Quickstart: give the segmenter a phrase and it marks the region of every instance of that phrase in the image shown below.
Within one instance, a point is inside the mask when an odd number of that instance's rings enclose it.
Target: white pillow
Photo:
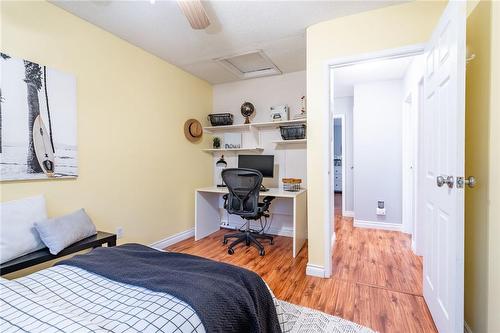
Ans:
[[[43,195],[13,201],[5,202],[0,204],[0,264],[35,251],[45,247],[34,227],[34,222],[47,218],[45,200]]]
[[[81,209],[69,214],[59,217],[37,221],[35,226],[42,240],[49,249],[50,253],[54,255],[58,254],[61,250],[78,241],[96,234],[96,228],[90,218],[86,213],[84,209]]]

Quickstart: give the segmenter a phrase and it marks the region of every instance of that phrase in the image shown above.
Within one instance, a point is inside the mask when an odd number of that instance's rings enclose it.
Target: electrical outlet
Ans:
[[[117,236],[118,239],[123,238],[124,234],[124,228],[120,226],[121,227],[117,227],[115,232]]]
[[[386,215],[385,202],[383,201],[378,201],[377,204],[376,214],[380,216],[384,216]]]

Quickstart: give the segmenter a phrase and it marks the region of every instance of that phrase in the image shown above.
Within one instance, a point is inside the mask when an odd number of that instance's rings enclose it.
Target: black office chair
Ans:
[[[233,233],[224,235],[223,243],[227,244],[229,238],[237,238],[230,245],[228,249],[229,254],[234,254],[234,247],[238,244],[244,242],[248,247],[252,244],[256,245],[261,256],[265,256],[265,251],[263,246],[258,239],[264,239],[269,240],[273,245],[273,237],[263,233],[263,230],[257,231],[250,229],[250,221],[269,217],[269,209],[271,202],[276,197],[268,196],[264,198],[262,203],[259,203],[259,194],[262,183],[263,176],[258,170],[239,168],[230,168],[222,171],[221,175],[224,182],[228,186],[229,193],[223,196],[224,200],[224,207],[229,214],[238,215],[246,220],[245,229],[237,233]]]

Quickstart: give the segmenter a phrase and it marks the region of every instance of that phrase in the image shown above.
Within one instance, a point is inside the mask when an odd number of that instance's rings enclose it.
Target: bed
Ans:
[[[64,263],[15,280],[0,279],[0,332],[7,332],[206,332],[203,322],[191,305],[168,293],[155,291],[136,285],[120,282],[75,266],[73,262]],[[373,332],[368,329],[351,322],[310,309],[298,306],[276,299],[271,293],[281,332]],[[79,257],[90,258],[86,254]],[[99,251],[109,251],[104,248]]]

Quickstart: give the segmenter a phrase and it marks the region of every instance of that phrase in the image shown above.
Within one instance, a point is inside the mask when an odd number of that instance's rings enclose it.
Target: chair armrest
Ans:
[[[265,198],[264,196],[263,202],[266,203],[272,203],[270,202],[276,198],[273,196],[266,196]]]
[[[268,211],[271,203],[275,198],[276,197],[270,196],[266,196],[265,198],[264,196],[262,207],[261,205],[261,210],[264,212]]]
[[[227,203],[229,195],[228,194],[224,194],[223,196],[224,202],[224,209],[227,209],[228,206]]]

